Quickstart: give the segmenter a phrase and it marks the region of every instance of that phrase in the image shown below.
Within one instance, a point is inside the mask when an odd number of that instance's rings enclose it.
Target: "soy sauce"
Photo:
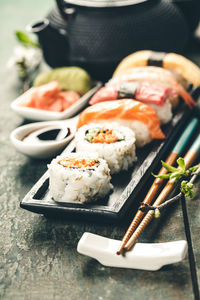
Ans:
[[[66,134],[65,132],[63,136],[62,134],[62,138],[59,138],[59,134],[62,132],[63,132],[64,129],[58,128],[56,129],[50,129],[38,135],[37,136],[38,139],[43,141],[47,141],[58,140],[64,139],[70,135],[70,129],[68,128],[66,128]]]

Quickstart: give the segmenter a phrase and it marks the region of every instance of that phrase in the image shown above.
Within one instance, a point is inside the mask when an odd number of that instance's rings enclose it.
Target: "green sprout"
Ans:
[[[19,45],[15,47],[14,48],[13,54],[9,60],[8,63],[8,67],[16,69],[19,78],[23,85],[23,92],[24,92],[29,89],[30,86],[36,73],[38,72],[42,58],[42,51],[37,41],[28,35],[24,32],[19,30],[14,33]]]
[[[187,197],[188,197],[192,198],[194,195],[193,184],[188,182],[189,181],[183,180],[181,183],[181,192]]]
[[[16,31],[15,34],[17,39],[23,46],[28,47],[39,47],[39,45],[37,41],[31,39],[25,32],[21,31]]]
[[[186,169],[185,164],[185,162],[183,158],[179,157],[177,160],[178,167],[177,168],[169,165],[163,161],[161,161],[162,165],[168,172],[167,174],[157,175],[156,175],[152,173],[153,176],[157,178],[168,179],[175,179],[175,182],[177,182],[184,178],[184,179],[190,177],[188,176],[192,176],[197,170],[199,166],[197,165],[192,167],[188,169]]]
[[[154,211],[154,216],[155,218],[159,218],[162,210],[173,203],[181,199],[182,195],[192,198],[194,196],[193,183],[197,175],[200,175],[200,165],[196,165],[186,169],[186,165],[184,159],[180,157],[180,158],[177,159],[178,168],[169,165],[161,160],[162,165],[168,172],[167,174],[157,175],[156,175],[152,173],[153,176],[157,178],[168,179],[168,180],[173,179],[175,183],[176,182],[180,182],[180,190],[179,194],[178,194],[172,198],[157,206],[153,206],[145,203],[142,203],[139,209],[143,212]]]
[[[154,216],[155,218],[159,218],[160,216],[160,211],[157,207],[154,212]]]

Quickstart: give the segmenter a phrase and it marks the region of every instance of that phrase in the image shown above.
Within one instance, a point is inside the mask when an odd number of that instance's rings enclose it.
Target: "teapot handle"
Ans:
[[[65,20],[68,24],[69,22],[72,18],[76,11],[74,7],[70,6],[68,7],[66,2],[64,1],[66,0],[56,0],[57,5],[60,13],[64,20]]]

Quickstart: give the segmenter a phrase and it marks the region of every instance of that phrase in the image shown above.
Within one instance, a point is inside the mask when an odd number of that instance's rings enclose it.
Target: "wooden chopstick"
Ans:
[[[184,149],[188,143],[198,124],[198,119],[196,118],[192,118],[188,125],[187,125],[185,129],[176,143],[176,144],[167,158],[165,162],[170,165],[173,165],[177,158],[181,153]],[[128,241],[131,237],[137,226],[141,220],[143,218],[144,214],[141,210],[138,210],[126,233],[123,238],[119,248],[117,252],[117,254],[121,254],[124,248]],[[154,181],[143,202],[143,204],[151,204],[151,203],[155,197],[161,186],[164,180],[160,178],[156,178]],[[167,171],[163,166],[159,172],[159,176],[160,175],[167,173]]]
[[[142,232],[152,219],[154,215],[154,211],[149,211],[139,225],[133,234],[128,241],[124,248],[124,250],[128,251],[133,245]],[[192,145],[190,149],[187,153],[184,158],[186,167],[187,168],[192,165],[192,164],[198,156],[200,152],[200,134],[199,134]],[[162,191],[157,198],[153,205],[155,207],[159,205],[164,202],[166,198],[172,190],[175,184],[175,179],[170,179]]]

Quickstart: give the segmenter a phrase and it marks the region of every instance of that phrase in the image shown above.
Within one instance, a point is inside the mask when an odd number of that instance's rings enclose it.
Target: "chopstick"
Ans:
[[[125,245],[124,250],[128,251],[133,245],[139,236],[152,219],[154,215],[154,211],[149,211],[141,222],[136,229],[133,234]],[[184,157],[185,163],[186,168],[188,168],[195,160],[198,156],[200,152],[200,132],[192,145],[190,149]],[[155,207],[159,205],[164,202],[166,198],[172,190],[175,184],[175,178],[170,180],[169,180],[157,198],[153,205]]]
[[[177,158],[181,153],[184,149],[188,143],[198,124],[198,119],[196,118],[192,118],[181,135],[165,162],[170,165],[173,165]],[[119,248],[117,252],[117,254],[121,254],[125,246],[132,235],[137,226],[143,217],[145,213],[139,210],[138,211],[135,216],[128,229],[123,238]],[[160,178],[156,178],[153,183],[148,192],[143,202],[143,204],[150,204],[153,200],[160,188],[164,180]],[[163,167],[159,170],[159,175],[166,174],[167,170]]]

